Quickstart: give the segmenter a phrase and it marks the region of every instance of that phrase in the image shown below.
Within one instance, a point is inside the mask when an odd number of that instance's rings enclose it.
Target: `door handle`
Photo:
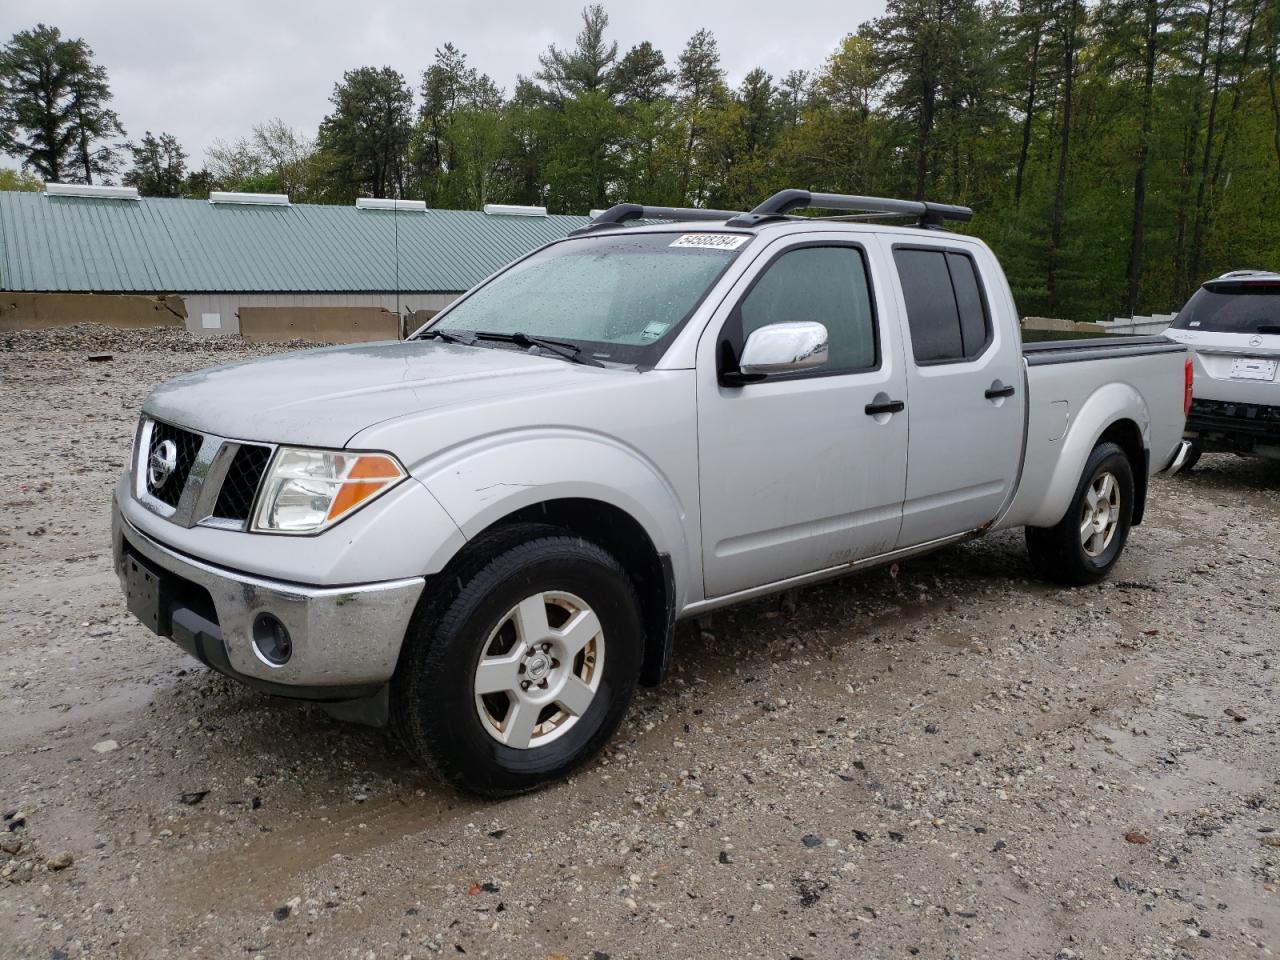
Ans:
[[[891,400],[883,402],[867,404],[864,409],[867,416],[874,416],[884,414],[890,414],[900,412],[904,410],[906,405],[904,401]]]
[[[1013,396],[1015,392],[1015,388],[1013,385],[1003,386],[994,385],[985,391],[984,395],[986,399],[991,400]]]

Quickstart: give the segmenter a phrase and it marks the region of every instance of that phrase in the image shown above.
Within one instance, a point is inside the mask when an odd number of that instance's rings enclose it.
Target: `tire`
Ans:
[[[633,696],[642,661],[643,639],[640,610],[633,584],[615,558],[600,547],[552,527],[530,526],[498,533],[448,576],[456,585],[452,595],[415,613],[391,690],[392,725],[411,753],[444,781],[484,797],[512,796],[560,779],[596,753],[617,729]]]
[[[1025,532],[1027,545],[1034,567],[1045,579],[1068,585],[1086,585],[1101,580],[1115,564],[1123,550],[1130,530],[1134,500],[1134,483],[1131,463],[1123,450],[1113,442],[1097,444],[1088,458],[1075,494],[1064,517],[1056,526],[1048,528],[1027,527]],[[1100,510],[1101,497],[1107,500],[1106,516]],[[1084,526],[1092,518],[1092,527]]]
[[[1188,473],[1194,468],[1201,458],[1203,451],[1199,444],[1192,442],[1191,448],[1188,452],[1182,468],[1179,470],[1179,474]]]

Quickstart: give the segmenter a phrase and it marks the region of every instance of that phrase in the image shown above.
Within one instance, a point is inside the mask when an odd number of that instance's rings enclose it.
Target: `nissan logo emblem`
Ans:
[[[177,468],[177,446],[173,440],[166,439],[154,446],[150,455],[148,465],[148,481],[153,489],[162,488]]]

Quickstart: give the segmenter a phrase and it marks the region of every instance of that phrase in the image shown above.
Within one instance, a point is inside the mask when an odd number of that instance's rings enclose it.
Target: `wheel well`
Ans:
[[[1132,420],[1124,419],[1115,422],[1108,426],[1099,439],[1098,443],[1113,442],[1124,451],[1130,462],[1134,478],[1134,495],[1135,499],[1131,523],[1135,526],[1142,522],[1147,496],[1149,465],[1149,455],[1146,449],[1139,426]]]
[[[610,504],[590,499],[558,499],[528,506],[502,518],[486,529],[485,534],[505,526],[524,523],[542,523],[562,528],[596,544],[614,556],[632,579],[641,606],[645,643],[640,680],[644,685],[655,685],[663,678],[669,661],[675,622],[674,598],[675,588],[670,558],[658,552],[643,527],[626,512]]]

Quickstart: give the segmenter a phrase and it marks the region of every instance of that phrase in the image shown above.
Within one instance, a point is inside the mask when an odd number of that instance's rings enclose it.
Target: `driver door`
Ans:
[[[884,289],[878,249],[847,241],[848,234],[818,241],[811,233],[799,241],[782,241],[764,255],[764,265],[745,274],[703,336],[697,357],[701,514],[705,596],[712,599],[829,568],[892,550],[899,536],[906,479],[907,423],[904,411],[883,409],[907,399],[901,340],[892,305],[878,310],[875,289]],[[828,328],[828,362],[811,370],[770,376],[744,385],[730,385],[723,374],[735,364],[752,330],[786,321],[816,321]]]

